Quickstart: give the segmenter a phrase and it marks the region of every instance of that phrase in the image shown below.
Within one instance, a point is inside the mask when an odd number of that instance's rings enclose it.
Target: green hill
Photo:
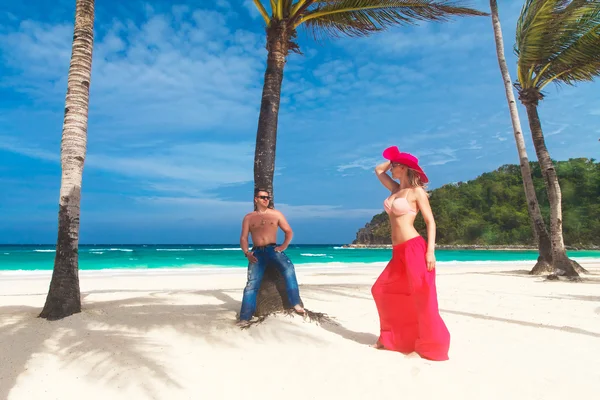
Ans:
[[[437,243],[441,245],[534,245],[531,225],[528,214],[519,165],[505,165],[492,172],[486,173],[471,181],[448,184],[431,191],[430,201],[437,225]],[[562,191],[563,227],[565,245],[575,247],[594,247],[600,245],[600,164],[593,159],[578,158],[555,163]],[[390,244],[390,226],[387,214],[383,212],[374,217],[365,227],[359,230],[354,244]],[[539,165],[532,161],[531,166],[538,199],[544,216],[548,225],[549,207]],[[419,213],[415,224],[419,232],[425,237],[426,233],[424,221]]]

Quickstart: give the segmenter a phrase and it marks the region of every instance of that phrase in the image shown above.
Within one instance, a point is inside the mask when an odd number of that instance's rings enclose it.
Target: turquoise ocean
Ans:
[[[244,268],[248,265],[238,245],[80,245],[79,252],[80,270],[150,269],[221,268]],[[285,252],[296,266],[333,266],[351,263],[378,263],[387,262],[391,255],[391,249],[367,249],[347,248],[340,245],[291,245]],[[52,270],[55,250],[53,245],[0,245],[0,271],[23,271]],[[437,262],[501,262],[534,261],[538,254],[534,251],[459,250],[436,250]],[[600,251],[570,251],[569,256],[578,259],[600,259]]]

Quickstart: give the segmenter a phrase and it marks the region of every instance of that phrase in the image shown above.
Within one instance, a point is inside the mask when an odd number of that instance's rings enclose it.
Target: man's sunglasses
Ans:
[[[264,200],[269,200],[272,198],[269,196],[257,196],[257,198]]]

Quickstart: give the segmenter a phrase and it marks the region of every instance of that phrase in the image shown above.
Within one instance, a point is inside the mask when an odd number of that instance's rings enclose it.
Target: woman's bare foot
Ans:
[[[370,345],[370,347],[377,349],[384,349],[384,347],[379,340],[374,344]]]

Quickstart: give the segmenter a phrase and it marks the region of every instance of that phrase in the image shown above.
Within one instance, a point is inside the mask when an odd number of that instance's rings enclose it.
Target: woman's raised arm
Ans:
[[[387,173],[391,166],[391,161],[385,161],[384,163],[380,164],[375,167],[375,172],[378,178],[382,184],[392,192],[394,192],[398,188],[399,184],[392,179]]]

